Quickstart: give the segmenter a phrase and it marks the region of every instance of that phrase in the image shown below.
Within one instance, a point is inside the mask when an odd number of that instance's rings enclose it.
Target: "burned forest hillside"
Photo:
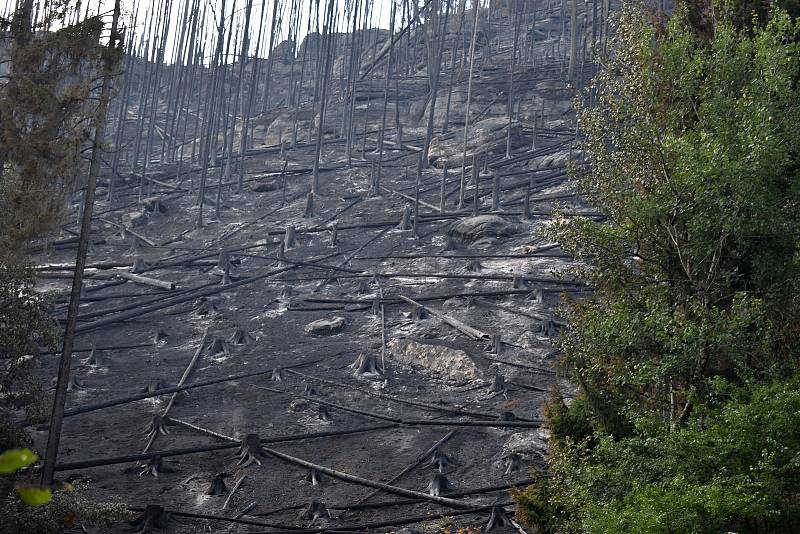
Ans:
[[[558,352],[551,343],[565,324],[558,310],[563,299],[580,300],[593,291],[585,281],[568,275],[572,259],[540,230],[554,217],[603,219],[568,183],[568,167],[581,160],[573,101],[594,73],[593,53],[606,45],[611,3],[539,0],[387,2],[266,2],[258,18],[252,1],[205,3],[189,0],[170,10],[131,10],[120,17],[123,39],[109,87],[103,150],[97,156],[96,186],[70,366],[61,376],[66,402],[54,478],[72,483],[89,500],[119,502],[130,508],[134,528],[120,522],[91,532],[308,532],[479,529],[523,532],[512,493],[542,474],[549,437],[542,405],[556,384],[567,398],[576,390],[557,374]],[[90,174],[87,162],[66,199],[64,222],[55,236],[30,245],[40,289],[55,294],[54,317],[66,325]],[[37,377],[56,388],[61,349],[43,351]],[[34,448],[43,451],[48,438],[48,422],[27,420]],[[374,27],[373,10],[386,12],[389,25]],[[307,21],[311,33],[300,35],[301,21]]]

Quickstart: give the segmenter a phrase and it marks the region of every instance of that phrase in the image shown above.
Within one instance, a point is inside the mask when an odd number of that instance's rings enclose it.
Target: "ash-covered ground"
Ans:
[[[508,17],[492,21],[492,37],[477,49],[463,206],[458,207],[467,76],[454,80],[450,132],[439,135],[447,89],[441,90],[430,165],[416,182],[419,154],[425,134],[425,91],[413,76],[399,81],[404,133],[399,147],[394,120],[387,121],[379,191],[374,195],[371,178],[383,116],[382,103],[359,97],[354,117],[369,133],[357,136],[350,166],[335,124],[338,96],[331,97],[331,129],[321,150],[320,193],[308,201],[315,146],[303,140],[282,150],[277,139],[288,139],[291,113],[277,111],[256,132],[256,145],[245,158],[245,188],[223,183],[218,219],[214,207],[224,158],[209,170],[204,225],[196,228],[198,171],[187,159],[178,178],[176,163],[151,165],[149,196],[138,204],[136,173],[118,177],[113,204],[99,192],[89,258],[57,477],[83,483],[90,498],[120,500],[134,507],[158,505],[171,512],[171,532],[392,531],[405,527],[427,532],[456,527],[485,527],[491,519],[504,530],[500,508],[512,519],[515,506],[508,490],[536,475],[548,443],[541,407],[554,383],[571,390],[554,372],[557,358],[551,343],[561,326],[556,310],[565,295],[580,299],[586,290],[579,282],[557,274],[570,264],[562,251],[539,234],[557,208],[566,215],[595,215],[568,187],[566,170],[575,134],[563,63],[557,53],[558,8],[551,13],[540,14],[529,60],[516,65],[511,158],[507,158],[507,89],[512,35]],[[59,315],[65,315],[75,240],[67,233],[37,260],[48,287],[60,293]],[[73,415],[69,410],[182,385],[209,382],[213,383]],[[41,375],[48,381],[56,374],[57,355],[45,355]],[[365,481],[421,493],[404,495],[372,488]],[[472,154],[478,154],[478,202],[474,201]],[[145,285],[153,280],[175,284],[172,290]],[[363,91],[384,83],[378,78],[364,82]],[[46,439],[45,428],[32,431],[38,443]],[[122,532],[132,527],[118,524],[102,532]],[[444,161],[450,167],[443,187]],[[146,278],[120,277],[122,271]],[[300,133],[313,125],[307,118]]]

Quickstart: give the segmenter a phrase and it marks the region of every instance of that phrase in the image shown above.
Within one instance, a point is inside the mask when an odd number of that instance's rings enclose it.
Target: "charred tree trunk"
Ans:
[[[327,81],[329,74],[331,59],[331,52],[334,29],[334,0],[329,0],[328,11],[323,31],[324,35],[324,63],[322,75],[322,88],[320,100],[320,107],[318,128],[315,151],[315,158],[312,173],[312,194],[317,196],[320,192],[319,173],[319,168],[324,132],[324,122],[328,85]]]
[[[50,422],[44,462],[41,478],[42,486],[52,486],[59,446],[68,384],[82,288],[84,271],[90,238],[92,215],[101,155],[104,138],[113,72],[117,59],[118,24],[120,13],[120,0],[115,0],[109,44],[103,52],[103,78],[97,110],[93,120],[95,128],[89,174],[84,199],[84,207],[78,247],[64,337]]]
[[[465,180],[468,133],[470,108],[473,82],[473,71],[476,42],[480,8],[480,2],[476,1],[473,7],[474,11],[473,29],[470,50],[469,59],[470,63],[468,79],[468,88],[466,102],[465,122],[464,126],[463,137],[462,163],[461,176],[461,183],[459,199],[459,208],[463,208],[465,192]]]

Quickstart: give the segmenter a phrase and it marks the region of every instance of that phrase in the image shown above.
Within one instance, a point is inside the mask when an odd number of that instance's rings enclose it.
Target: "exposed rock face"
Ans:
[[[497,243],[501,238],[511,236],[517,232],[517,227],[502,217],[495,215],[478,215],[480,216],[470,217],[462,220],[453,227],[450,234],[466,246],[471,246],[479,248],[483,248],[491,246]]]
[[[425,343],[411,339],[394,339],[387,343],[387,355],[392,359],[415,369],[420,369],[428,374],[435,375],[450,380],[460,382],[480,378],[480,373],[477,367],[468,354],[463,351],[442,345]]]
[[[153,213],[160,213],[162,214],[167,213],[168,209],[162,201],[160,197],[156,196],[154,197],[150,197],[142,199],[142,204],[146,211]]]
[[[481,120],[467,128],[467,161],[470,162],[473,154],[505,154],[507,139],[508,118],[503,117],[495,117]],[[435,137],[432,141],[429,152],[429,161],[438,166],[443,165],[446,160],[448,167],[460,166],[463,158],[463,129],[453,131],[445,135]],[[521,134],[521,128],[519,122],[512,122],[512,145],[515,149],[525,142]]]
[[[320,319],[307,324],[305,328],[306,333],[313,335],[328,335],[337,333],[343,329],[345,325],[345,318],[338,316],[327,319]]]
[[[528,168],[534,170],[556,168],[562,168],[568,165],[570,156],[570,150],[561,150],[549,155],[533,160],[529,163]],[[573,157],[578,157],[578,151],[573,151]]]
[[[123,225],[134,228],[136,227],[140,227],[146,224],[149,218],[149,213],[146,209],[127,213],[123,216]]]
[[[267,192],[276,190],[280,189],[281,185],[281,181],[276,178],[272,177],[256,177],[257,181],[250,188],[255,192]]]
[[[511,435],[503,446],[503,450],[504,454],[515,453],[525,456],[531,456],[540,455],[547,449],[547,445],[550,438],[550,431],[545,428],[539,428],[529,431],[518,432]]]

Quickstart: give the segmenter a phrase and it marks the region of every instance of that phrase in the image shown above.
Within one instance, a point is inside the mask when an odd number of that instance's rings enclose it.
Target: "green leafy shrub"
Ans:
[[[34,273],[25,267],[0,264],[0,445],[8,449],[25,443],[6,440],[6,432],[2,430],[7,427],[9,433],[13,433],[7,416],[2,415],[3,408],[24,408],[30,418],[41,419],[45,416],[47,402],[39,380],[31,373],[38,363],[39,346],[55,349],[57,335],[54,323],[48,314],[50,303],[46,294],[36,291]]]
[[[789,379],[775,383],[729,387],[726,396],[730,399],[717,408],[701,408],[702,423],[670,431],[661,421],[645,418],[638,421],[632,436],[619,440],[597,435],[594,446],[563,437],[550,458],[552,476],[521,493],[518,498],[526,520],[543,526],[545,531],[558,532],[626,533],[787,532],[800,523],[800,373]]]

